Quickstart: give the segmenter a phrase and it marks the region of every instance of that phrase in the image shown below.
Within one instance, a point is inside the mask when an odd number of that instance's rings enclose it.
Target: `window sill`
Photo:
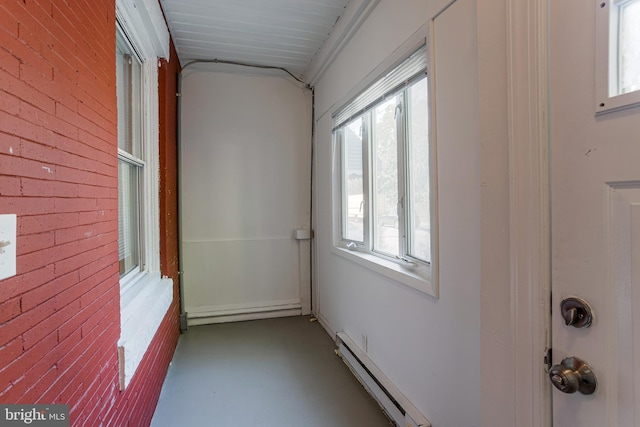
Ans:
[[[333,246],[332,253],[347,259],[373,271],[411,288],[433,297],[438,298],[437,289],[432,278],[431,270],[413,269],[406,268],[399,263],[368,253],[350,250]]]
[[[120,379],[120,389],[123,390],[127,387],[136,371],[171,304],[173,297],[173,281],[168,278],[162,278],[157,274],[148,274],[141,278],[136,284],[121,295],[121,334],[118,344]]]

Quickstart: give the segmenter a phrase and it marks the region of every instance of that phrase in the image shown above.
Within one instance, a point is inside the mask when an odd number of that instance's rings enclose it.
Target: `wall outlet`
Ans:
[[[0,217],[0,280],[17,275],[16,274],[16,267],[17,241],[16,243],[17,217],[15,214],[2,214]]]
[[[362,334],[361,339],[361,348],[365,353],[368,352],[368,338],[366,334]]]

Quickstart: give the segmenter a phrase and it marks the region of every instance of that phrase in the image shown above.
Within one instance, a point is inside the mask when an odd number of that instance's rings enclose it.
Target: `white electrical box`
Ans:
[[[17,243],[16,244],[17,216],[14,214],[0,214],[0,280],[17,275],[16,274],[16,265]]]

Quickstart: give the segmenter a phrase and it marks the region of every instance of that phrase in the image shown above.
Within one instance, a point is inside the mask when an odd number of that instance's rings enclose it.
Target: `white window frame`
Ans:
[[[169,36],[159,4],[155,1],[142,1],[134,3],[128,0],[116,0],[116,16],[117,24],[137,54],[141,62],[142,77],[141,81],[142,91],[141,104],[144,108],[142,120],[142,143],[140,158],[144,160],[140,198],[142,208],[140,230],[142,247],[140,264],[141,270],[125,276],[120,281],[120,291],[121,333],[118,345],[120,380],[120,389],[124,390],[130,382],[168,310],[173,299],[173,283],[171,279],[161,277],[160,268],[160,224],[159,201],[159,115],[158,82],[158,57],[168,58],[169,46]],[[119,150],[119,157],[128,158],[127,154]]]
[[[622,94],[618,94],[618,79],[619,75],[618,58],[618,18],[620,6],[630,0],[594,0],[596,11],[596,115],[634,107],[640,106],[640,90]]]
[[[126,296],[123,300],[122,295],[127,295],[133,286],[141,280],[147,273],[147,260],[145,256],[145,248],[147,244],[153,244],[145,239],[148,234],[144,212],[144,205],[147,201],[143,196],[149,191],[153,190],[145,186],[145,182],[149,182],[149,177],[147,173],[147,166],[144,158],[147,146],[154,142],[144,137],[150,132],[143,132],[141,128],[139,134],[139,146],[134,142],[133,147],[133,151],[139,150],[138,157],[118,147],[118,164],[122,161],[138,168],[138,179],[139,183],[138,188],[138,232],[139,236],[138,241],[138,266],[120,278],[121,294],[121,300],[126,301]],[[145,93],[148,93],[150,88],[144,83],[146,74],[143,70],[143,62],[136,50],[128,38],[119,22],[116,23],[118,36],[122,38],[132,52],[136,61],[140,63],[141,67],[140,72],[140,87],[134,88],[140,91],[141,103]],[[146,109],[141,112],[140,118],[140,122],[142,129],[146,126],[144,119],[147,116]],[[120,105],[120,101],[118,101],[118,108]],[[117,136],[120,137],[120,131]]]
[[[438,284],[438,243],[436,137],[433,123],[435,123],[435,100],[434,79],[427,75],[429,86],[429,130],[430,217],[431,262],[427,263],[407,255],[401,245],[401,255],[397,257],[389,256],[374,250],[370,231],[373,227],[371,216],[372,184],[369,180],[371,176],[370,143],[363,143],[363,174],[366,178],[364,184],[364,213],[363,226],[365,230],[363,242],[344,239],[343,206],[345,198],[342,177],[343,148],[341,130],[352,121],[358,119],[362,115],[355,115],[334,128],[332,145],[333,157],[332,197],[333,213],[333,253],[359,264],[377,273],[390,278],[410,287],[437,298],[439,293]],[[424,37],[417,46],[411,41],[407,42],[408,49],[401,49],[405,53],[397,59],[390,58],[373,73],[376,77],[359,86],[361,92],[387,74],[424,44]],[[399,173],[403,175],[402,169],[407,161],[405,148],[398,153]],[[398,213],[399,228],[404,226],[406,214]],[[369,128],[365,125],[361,136],[368,139]],[[399,177],[401,182],[399,186],[400,198],[404,189],[404,179]],[[431,49],[427,46],[428,62],[432,63]],[[403,128],[398,129],[399,134],[403,134]],[[406,147],[403,139],[399,143]],[[347,106],[349,101],[341,105]]]

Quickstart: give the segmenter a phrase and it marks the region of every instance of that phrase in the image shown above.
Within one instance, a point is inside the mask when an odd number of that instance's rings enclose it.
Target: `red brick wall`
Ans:
[[[117,229],[117,126],[115,80],[115,0],[8,0],[0,3],[0,213],[18,214],[17,276],[0,281],[0,403],[69,403],[73,426],[143,426],[149,424],[179,332],[177,298],[172,305],[127,391],[118,390],[117,340],[120,334]],[[161,68],[161,149],[163,166],[161,189],[168,197],[162,197],[162,273],[177,279],[176,203],[175,168],[169,161],[175,152],[175,87],[171,86],[177,69],[175,51],[170,62]]]

